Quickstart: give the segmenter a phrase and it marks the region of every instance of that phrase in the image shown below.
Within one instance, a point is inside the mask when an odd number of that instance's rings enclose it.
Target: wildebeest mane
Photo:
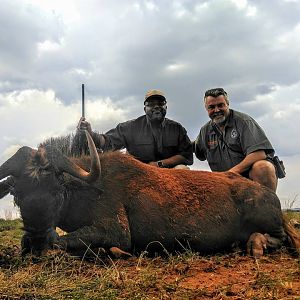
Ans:
[[[51,137],[45,140],[45,141],[38,145],[39,147],[41,146],[54,148],[58,151],[64,155],[69,156],[73,156],[77,155],[77,156],[81,155],[80,151],[79,150],[79,144],[77,147],[74,141],[75,134],[69,134],[65,136],[55,137]]]

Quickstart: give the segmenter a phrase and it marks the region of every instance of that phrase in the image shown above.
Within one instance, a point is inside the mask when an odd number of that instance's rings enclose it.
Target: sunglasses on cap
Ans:
[[[166,101],[164,100],[150,100],[152,101],[147,101],[145,102],[145,106],[151,107],[160,106],[164,106],[166,105]]]

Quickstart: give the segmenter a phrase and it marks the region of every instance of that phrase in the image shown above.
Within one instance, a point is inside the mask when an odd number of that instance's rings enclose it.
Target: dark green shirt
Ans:
[[[210,121],[203,126],[195,142],[195,153],[197,158],[201,160],[207,160],[212,171],[226,171],[238,164],[250,153],[260,150],[264,150],[267,154],[274,155],[274,150],[270,142],[266,136],[263,130],[253,118],[246,114],[236,111],[230,109],[230,113],[227,119],[224,130],[222,140],[217,136],[211,125],[213,123]]]
[[[110,130],[106,133],[104,135],[106,143],[105,144],[104,151],[109,150],[116,150],[126,148],[129,153],[139,160],[146,163],[152,161],[156,161],[168,158],[175,155],[181,155],[186,158],[185,164],[189,165],[193,164],[193,152],[191,142],[184,127],[182,125],[175,121],[165,118],[158,131],[154,133],[151,127],[151,124],[148,120],[146,115],[139,117],[139,118],[118,124],[116,128]],[[94,138],[95,142],[100,139]]]

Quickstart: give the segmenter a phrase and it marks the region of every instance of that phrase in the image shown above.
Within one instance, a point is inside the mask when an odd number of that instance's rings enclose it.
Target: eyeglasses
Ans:
[[[228,105],[225,103],[219,103],[215,105],[211,105],[207,106],[207,110],[215,110],[216,106],[218,109],[222,109],[226,107]]]
[[[145,102],[145,106],[151,107],[160,106],[161,106],[161,107],[166,105],[166,101],[150,101],[148,102],[149,101]]]

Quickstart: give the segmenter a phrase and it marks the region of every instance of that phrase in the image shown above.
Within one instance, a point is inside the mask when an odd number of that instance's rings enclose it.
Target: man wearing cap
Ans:
[[[116,150],[126,148],[128,153],[132,155],[137,159],[145,163],[162,168],[184,168],[188,169],[187,165],[193,164],[193,151],[191,142],[184,127],[175,121],[165,118],[167,110],[166,99],[165,95],[160,90],[149,90],[145,96],[144,107],[145,114],[135,119],[124,122],[119,124],[114,128],[103,134],[92,131],[91,126],[84,118],[80,119],[78,127],[81,130],[85,129],[89,131],[94,141],[96,146],[104,151],[111,150]]]
[[[231,171],[242,175],[254,181],[256,181],[270,188],[275,192],[277,187],[277,177],[275,168],[272,162],[272,158],[274,155],[274,150],[270,142],[262,129],[255,120],[246,114],[230,109],[229,108],[229,100],[227,94],[223,88],[214,88],[205,92],[204,101],[204,105],[211,120],[202,127],[198,136],[195,142],[195,153],[197,158],[201,160],[207,160],[212,171]]]

